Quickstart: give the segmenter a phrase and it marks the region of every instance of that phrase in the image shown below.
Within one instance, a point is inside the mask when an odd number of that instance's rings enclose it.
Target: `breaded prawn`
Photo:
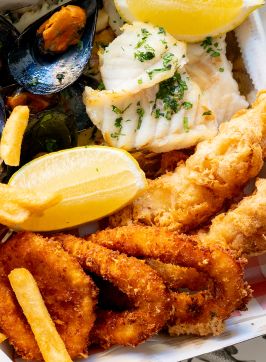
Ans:
[[[105,348],[115,345],[135,346],[144,341],[151,336],[159,332],[169,319],[171,307],[170,300],[170,295],[162,280],[155,271],[143,262],[133,257],[129,257],[116,251],[112,251],[106,248],[88,241],[69,235],[60,234],[53,237],[61,242],[65,250],[77,259],[83,268],[98,275],[112,283],[128,296],[129,300],[133,302],[135,308],[120,312],[108,310],[98,312],[96,321],[91,334],[91,338],[93,342]]]
[[[220,244],[221,246],[235,250],[239,255],[250,256],[262,253],[266,251],[266,179],[258,179],[256,182],[256,189],[252,195],[246,197],[226,213],[223,213],[215,217],[212,221],[209,231],[200,231],[198,234],[203,245],[215,245]]]
[[[197,238],[190,237],[169,231],[164,228],[137,226],[132,225],[101,231],[87,238],[93,242],[111,249],[120,251],[132,256],[144,258],[151,258],[160,260],[161,262],[174,264],[182,266],[194,268],[200,272],[206,273],[213,280],[213,286],[208,290],[204,290],[193,294],[172,292],[172,299],[173,313],[168,325],[169,333],[173,335],[186,334],[192,334],[203,335],[212,334],[217,335],[223,331],[223,321],[229,317],[233,311],[244,308],[250,297],[250,289],[243,279],[243,268],[246,260],[241,259],[236,259],[230,252],[217,247],[207,248],[201,246]]]
[[[35,278],[47,308],[69,353],[72,358],[81,357],[86,354],[89,341],[89,335],[95,319],[94,309],[96,302],[96,288],[90,277],[86,275],[76,260],[64,251],[60,243],[51,241],[36,234],[27,232],[17,234],[0,246],[0,328],[14,347],[17,353],[24,359],[37,360],[43,360],[40,351],[30,327],[17,301],[8,279],[8,275],[13,269],[23,267],[29,270]]]
[[[221,209],[225,201],[235,196],[249,180],[258,174],[263,164],[263,154],[265,147],[266,137],[266,91],[259,93],[256,101],[251,109],[238,112],[231,121],[221,125],[217,136],[211,140],[202,142],[197,146],[196,151],[184,164],[179,165],[173,173],[169,173],[149,182],[147,190],[138,197],[133,203],[109,218],[111,227],[141,223],[142,224],[166,227],[171,230],[184,231],[191,230],[207,220]]]

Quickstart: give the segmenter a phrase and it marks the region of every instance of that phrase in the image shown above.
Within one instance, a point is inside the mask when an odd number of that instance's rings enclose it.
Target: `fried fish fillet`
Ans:
[[[51,241],[33,233],[21,233],[15,235],[4,244],[0,245],[0,328],[14,347],[17,353],[25,359],[43,360],[40,351],[30,327],[17,301],[8,279],[8,275],[13,269],[23,267],[28,269],[36,280],[47,308],[69,353],[72,358],[81,357],[86,353],[89,340],[89,334],[95,319],[94,309],[96,302],[96,289],[90,277],[85,274],[78,262],[63,249],[60,243]]]
[[[187,231],[196,227],[207,220],[221,209],[225,200],[230,199],[236,195],[249,180],[258,174],[263,164],[263,153],[265,148],[266,134],[266,91],[261,91],[251,109],[239,111],[230,121],[221,125],[218,134],[211,140],[202,142],[197,146],[196,151],[184,164],[179,165],[173,173],[169,173],[149,182],[147,190],[130,205],[109,218],[110,226],[128,225],[136,223],[166,227],[171,230]]]
[[[262,253],[266,251],[266,179],[258,179],[256,182],[256,189],[252,195],[246,197],[237,205],[226,213],[220,214],[213,219],[209,231],[207,232],[202,231],[198,234],[204,246],[207,245],[219,244],[224,247],[236,250],[239,255],[250,256]]]

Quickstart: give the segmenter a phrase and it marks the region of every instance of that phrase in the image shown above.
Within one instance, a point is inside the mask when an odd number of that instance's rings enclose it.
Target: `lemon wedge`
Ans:
[[[79,147],[48,154],[30,162],[17,171],[9,181],[10,185],[32,190],[58,193],[63,197],[59,203],[44,211],[42,215],[31,216],[25,222],[18,226],[20,230],[43,231],[58,230],[77,226],[87,222],[96,220],[114,212],[128,203],[137,196],[140,191],[146,187],[145,175],[133,157],[125,151],[109,147],[99,146],[92,146],[88,147]]]
[[[200,41],[209,36],[217,36],[225,33],[233,29],[242,23],[252,11],[264,4],[264,0],[229,0],[227,1],[217,0],[143,0],[139,1],[133,0],[114,0],[117,9],[121,17],[127,22],[131,23],[134,21],[150,22],[156,25],[163,27],[178,39],[188,42],[195,42]]]

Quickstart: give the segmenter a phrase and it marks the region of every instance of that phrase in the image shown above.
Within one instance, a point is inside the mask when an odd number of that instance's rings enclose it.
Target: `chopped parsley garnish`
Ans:
[[[190,131],[189,130],[188,117],[184,117],[183,120],[183,126],[184,130],[186,133]]]
[[[208,111],[206,111],[201,115],[205,116],[208,115],[212,115],[212,113],[209,109]]]
[[[219,70],[219,72],[224,72],[224,68],[222,67],[220,67]]]
[[[129,104],[124,110],[119,109],[117,106],[113,105],[112,106],[112,111],[117,114],[120,115],[122,115],[132,104],[133,103]]]
[[[155,56],[155,50],[151,47],[148,45],[146,45],[144,46],[146,51],[138,51],[134,53],[135,59],[137,59],[141,62],[142,62],[153,59]]]
[[[121,134],[122,128],[122,124],[123,118],[121,117],[117,118],[116,119],[114,125],[117,129],[118,130],[114,133],[111,133],[111,137],[114,138],[118,139]]]
[[[165,39],[162,39],[160,40],[163,45],[165,45],[165,49],[167,50],[168,49],[168,45]]]
[[[166,35],[166,32],[164,28],[162,27],[158,27],[159,31],[158,29],[158,34],[161,34]]]
[[[171,69],[172,67],[172,65],[170,64],[168,65],[166,66],[168,67],[161,68],[157,68],[151,71],[147,71],[147,73],[150,79],[152,80],[153,77],[155,73],[164,72]]]
[[[28,84],[28,86],[36,86],[39,82],[38,78],[36,77],[32,78],[32,79]]]
[[[62,81],[64,78],[65,77],[64,74],[60,73],[59,72],[56,76],[56,77],[58,80],[61,85],[62,83]]]
[[[200,45],[202,46],[205,51],[213,57],[219,57],[221,54],[222,49],[218,48],[219,45],[216,41],[213,45],[213,38],[211,37],[206,37],[202,42]]]
[[[143,82],[143,80],[142,79],[138,79],[138,83],[140,86]]]
[[[151,34],[147,29],[143,28],[141,30],[141,34],[138,34],[138,37],[142,36],[140,37],[142,37],[140,41],[137,44],[135,48],[137,49],[141,47],[146,41],[147,39]]]
[[[140,106],[140,102],[138,102],[137,105],[138,107],[136,111],[138,116],[138,120],[137,129],[140,129],[142,122],[145,112],[143,108]]]
[[[172,53],[168,53],[164,54],[162,58],[163,58],[163,63],[164,67],[167,67],[168,65],[172,60],[174,56],[174,54]]]
[[[190,102],[183,102],[182,106],[187,110],[191,109],[193,106],[194,105]]]
[[[114,138],[118,139],[121,134],[122,129],[122,125],[123,117],[119,116],[121,117],[116,118],[115,121],[114,125],[117,129],[118,130],[114,133],[111,133],[111,137]],[[133,104],[131,103],[124,109],[123,110],[114,105],[112,105],[112,111],[118,115],[121,115]]]
[[[183,97],[184,99],[185,92],[188,88],[186,82],[182,78],[180,74],[176,72],[173,77],[164,81],[159,84],[159,90],[156,95],[156,99],[153,108],[153,113],[155,118],[164,117],[168,120],[171,120],[172,116],[180,111],[181,108],[189,109],[193,107],[193,104],[189,102],[183,102]]]
[[[98,86],[98,90],[105,90],[105,86],[103,82],[101,81]]]

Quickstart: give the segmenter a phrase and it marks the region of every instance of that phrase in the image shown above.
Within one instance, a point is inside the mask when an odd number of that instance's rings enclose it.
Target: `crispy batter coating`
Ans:
[[[266,91],[259,93],[256,101],[251,109],[238,112],[231,121],[221,125],[217,136],[211,140],[202,142],[197,146],[196,151],[185,163],[176,168],[175,172],[166,174],[155,180],[150,181],[147,190],[143,193],[133,203],[109,218],[109,222],[112,227],[137,223],[167,227],[172,230],[187,231],[196,227],[207,220],[221,209],[225,200],[230,199],[235,196],[248,181],[259,173],[263,163],[263,152],[265,148],[266,136]]]
[[[224,247],[228,247],[236,251],[239,255],[243,255],[248,257],[253,255],[262,253],[266,251],[266,179],[258,179],[256,182],[256,189],[252,195],[246,197],[237,205],[226,213],[222,213],[214,218],[208,232],[200,231],[198,235],[204,245],[220,244]]]
[[[55,238],[61,242],[65,250],[78,259],[83,268],[92,272],[111,282],[129,297],[134,304],[134,309],[120,312],[112,311],[99,311],[91,336],[92,340],[99,345],[106,348],[116,344],[128,346],[135,346],[144,341],[152,335],[157,333],[165,324],[170,316],[171,305],[169,293],[162,280],[155,271],[143,262],[133,257],[129,257],[116,251],[112,251],[106,248],[88,241],[69,235],[55,235]]]
[[[212,285],[211,280],[206,273],[200,272],[194,268],[182,267],[178,265],[164,263],[158,260],[151,259],[147,259],[146,263],[154,269],[161,277],[164,281],[167,287],[172,290],[176,290],[186,288],[192,291],[197,291],[206,289],[211,288]]]
[[[17,234],[0,247],[0,328],[15,348],[17,353],[25,359],[43,360],[30,327],[18,303],[8,280],[8,274],[15,268],[23,267],[28,269],[34,276],[45,302],[46,306],[67,349],[72,358],[80,357],[87,353],[87,347],[89,340],[89,334],[95,319],[94,309],[96,302],[96,289],[90,277],[86,275],[76,260],[64,251],[60,243],[51,241],[36,234],[27,232]]]
[[[250,297],[250,290],[243,278],[243,267],[245,260],[234,258],[229,252],[216,247],[208,248],[201,247],[200,243],[197,239],[166,230],[165,228],[138,226],[131,225],[113,229],[108,229],[97,233],[89,237],[89,240],[114,250],[118,250],[132,256],[157,259],[165,263],[170,263],[182,266],[194,268],[200,272],[207,273],[213,281],[213,287],[208,290],[201,291],[191,295],[187,293],[172,293],[172,300],[174,312],[168,325],[170,334],[178,335],[181,334],[191,334],[206,335],[211,333],[215,335],[221,333],[223,326],[223,322],[234,310],[245,307]]]

